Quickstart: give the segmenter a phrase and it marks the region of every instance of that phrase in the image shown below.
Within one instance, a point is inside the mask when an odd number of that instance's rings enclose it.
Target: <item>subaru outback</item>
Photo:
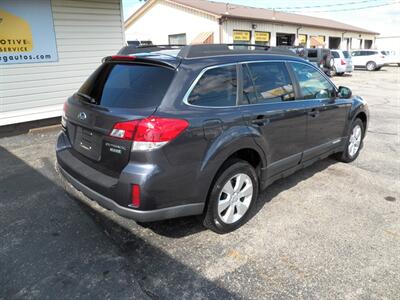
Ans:
[[[259,193],[273,182],[332,154],[344,162],[351,162],[358,157],[367,128],[369,115],[366,102],[360,97],[354,96],[349,88],[335,86],[320,69],[289,51],[266,47],[259,49],[236,49],[228,45],[193,45],[174,48],[152,46],[148,52],[145,47],[136,49],[137,53],[107,57],[100,66],[65,103],[61,130],[56,144],[57,166],[64,178],[78,190],[102,206],[122,216],[141,222],[147,222],[192,215],[202,215],[205,226],[219,233],[229,232],[244,224],[250,217]]]

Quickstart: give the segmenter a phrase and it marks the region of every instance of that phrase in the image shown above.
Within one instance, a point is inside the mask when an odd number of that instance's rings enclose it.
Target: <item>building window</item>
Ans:
[[[364,46],[366,50],[367,49],[371,49],[372,47],[373,41],[371,40],[367,40],[366,38]]]
[[[234,30],[233,31],[233,43],[236,44],[250,44],[251,38],[251,33],[250,31]],[[234,46],[235,49],[246,49],[249,47],[245,46]]]
[[[325,36],[321,36],[321,35],[319,36],[311,36],[310,40],[310,44],[311,48],[325,47]]]
[[[259,31],[255,31],[255,44],[259,45],[263,45],[268,46],[270,43],[270,34],[269,32]]]
[[[170,35],[168,36],[168,40],[170,45],[186,45],[186,34],[184,33],[180,34],[176,34]]]
[[[279,46],[293,46],[295,42],[296,35],[295,34],[283,33],[276,33],[276,45]]]

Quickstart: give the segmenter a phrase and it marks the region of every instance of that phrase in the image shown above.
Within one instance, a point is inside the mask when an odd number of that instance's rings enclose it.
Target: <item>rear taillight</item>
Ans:
[[[346,61],[343,59],[341,59],[341,65],[346,65]]]
[[[131,206],[138,208],[140,205],[140,186],[136,184],[134,184],[132,185],[131,198]]]
[[[110,136],[121,139],[128,140],[132,140],[138,124],[141,120],[133,120],[135,121],[130,121],[118,123],[115,124],[110,134]]]
[[[110,134],[113,137],[126,140],[131,140],[134,142],[132,146],[133,150],[145,151],[158,148],[164,145],[174,139],[186,129],[190,125],[186,120],[156,117],[151,116],[145,119],[123,122],[115,124]]]

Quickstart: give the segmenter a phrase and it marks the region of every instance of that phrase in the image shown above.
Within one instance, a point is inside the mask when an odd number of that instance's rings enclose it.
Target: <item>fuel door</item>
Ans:
[[[222,132],[223,130],[222,125],[222,121],[218,119],[212,119],[208,120],[205,120],[203,123],[203,127],[204,135],[205,139],[210,140],[214,139],[219,136]]]

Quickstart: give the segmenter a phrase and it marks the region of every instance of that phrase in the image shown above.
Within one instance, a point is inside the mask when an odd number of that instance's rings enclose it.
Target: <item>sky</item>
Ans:
[[[235,4],[239,4],[249,6],[265,8],[284,8],[287,10],[295,10],[294,7],[300,7],[303,9],[297,9],[295,13],[331,19],[377,32],[381,33],[381,36],[400,36],[400,0],[332,0],[328,1],[314,0],[288,0],[284,1],[280,0],[227,0],[223,1],[217,0],[213,1]],[[126,19],[145,2],[138,0],[123,0],[124,18]],[[361,7],[381,5],[387,3],[393,3],[395,4],[378,7],[373,7],[362,9],[357,9]],[[348,11],[334,11],[334,10],[352,9]],[[317,8],[318,5],[323,7]],[[311,8],[303,8],[308,6]],[[331,5],[328,7],[325,5]]]

